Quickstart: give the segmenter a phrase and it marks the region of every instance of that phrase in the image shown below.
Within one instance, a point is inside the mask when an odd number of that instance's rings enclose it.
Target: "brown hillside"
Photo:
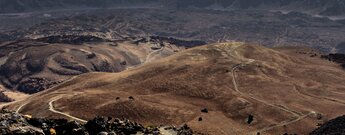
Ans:
[[[89,119],[99,115],[106,116],[123,117],[149,125],[168,124],[177,124],[187,123],[196,131],[213,135],[255,134],[259,132],[263,134],[278,134],[289,133],[306,134],[313,130],[317,125],[325,120],[336,117],[345,113],[345,87],[343,83],[345,79],[345,72],[337,65],[316,57],[299,53],[297,48],[283,48],[269,49],[264,47],[239,43],[222,43],[224,44],[209,45],[186,50],[163,59],[118,73],[92,73],[81,75],[54,88],[34,95],[24,101],[19,101],[9,107],[13,109],[18,109],[22,113],[42,117],[46,116],[55,117],[63,117],[67,114],[82,119]],[[247,124],[248,115],[254,116],[253,122]],[[204,107],[210,111],[206,113],[200,112]],[[129,100],[130,95],[135,100]],[[199,117],[204,119],[198,122]],[[58,111],[66,114],[55,113]]]

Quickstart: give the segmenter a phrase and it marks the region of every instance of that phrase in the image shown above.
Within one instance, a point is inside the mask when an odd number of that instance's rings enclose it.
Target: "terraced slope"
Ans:
[[[341,66],[318,57],[311,57],[310,53],[318,55],[314,50],[296,48],[292,47],[271,49],[259,46],[240,43],[224,43],[193,48],[175,54],[165,58],[118,73],[95,73],[83,74],[60,85],[43,92],[35,94],[25,100],[16,102],[8,107],[22,113],[43,117],[66,117],[72,119],[87,120],[92,118],[96,115],[122,117],[149,125],[163,125],[188,123],[195,131],[216,135],[241,134],[280,134],[289,133],[306,134],[315,129],[317,124],[329,119],[342,115],[345,111],[345,94],[343,82],[345,77],[345,73]],[[208,108],[208,114],[200,111],[204,108]]]

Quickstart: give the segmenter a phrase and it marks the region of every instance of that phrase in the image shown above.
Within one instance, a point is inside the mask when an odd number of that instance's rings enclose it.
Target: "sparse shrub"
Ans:
[[[201,112],[206,113],[208,113],[208,109],[206,108],[205,108],[201,110]]]
[[[254,120],[254,116],[253,115],[249,115],[247,119],[247,124],[251,124]]]

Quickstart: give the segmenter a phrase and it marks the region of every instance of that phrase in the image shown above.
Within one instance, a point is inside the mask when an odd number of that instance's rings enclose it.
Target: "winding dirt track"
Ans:
[[[50,100],[48,104],[49,106],[49,111],[50,111],[57,114],[62,115],[66,117],[80,122],[85,123],[88,121],[71,115],[63,112],[61,112],[55,109],[53,103],[58,100],[62,98],[63,98],[64,95],[60,95],[56,97],[54,97],[51,101]],[[165,48],[163,47],[158,50],[151,52],[146,58],[144,63],[149,62],[150,59],[154,53],[162,51]],[[22,108],[26,105],[28,104],[25,101],[23,104],[16,109],[16,113],[19,113]],[[12,102],[8,104],[3,104],[3,106],[4,106],[15,103],[16,102]],[[64,81],[67,82],[72,79],[76,77],[72,77],[71,79]],[[122,79],[125,79],[133,81],[132,79],[124,78]],[[131,68],[126,68],[129,69]],[[67,94],[66,96],[68,96]],[[19,102],[18,100],[17,102]]]
[[[19,113],[20,111],[27,103],[22,104],[20,107],[17,108],[16,113]]]
[[[296,122],[305,118],[310,115],[315,114],[316,114],[316,112],[310,111],[310,113],[306,114],[299,115],[301,114],[297,112],[289,109],[286,107],[282,107],[282,105],[278,105],[269,103],[265,101],[252,96],[248,94],[246,94],[242,92],[238,89],[238,83],[237,85],[235,74],[236,74],[235,70],[240,67],[244,65],[242,64],[238,64],[233,67],[231,72],[232,76],[233,83],[234,87],[235,90],[243,96],[260,102],[266,105],[277,108],[278,109],[292,114],[294,119],[284,121],[277,124],[271,125],[258,130],[253,132],[252,134],[257,134],[259,131],[260,133],[268,131],[275,128],[284,126],[295,123]],[[246,63],[246,64],[250,64],[251,62],[250,63]]]
[[[243,58],[244,59],[246,59],[246,62],[238,64],[237,64],[231,68],[231,72],[232,80],[234,87],[235,91],[239,93],[241,95],[248,98],[255,100],[264,104],[278,109],[286,112],[292,114],[293,118],[279,123],[277,124],[271,125],[258,130],[251,133],[249,134],[253,134],[256,135],[258,132],[261,133],[268,131],[275,128],[285,126],[299,121],[305,118],[310,115],[315,114],[317,113],[313,111],[311,111],[307,114],[303,114],[290,109],[289,108],[282,105],[279,105],[273,104],[263,100],[242,92],[243,91],[240,91],[238,87],[238,83],[236,81],[236,70],[241,67],[243,67],[254,62],[256,60]],[[229,55],[229,52],[228,55],[232,56],[237,55],[236,49],[242,45],[240,45],[233,48],[230,49],[232,49]]]
[[[238,85],[236,81],[235,74],[236,74],[235,70],[240,67],[245,65],[242,64],[239,64],[235,65],[232,69],[231,74],[232,72],[232,78],[234,86],[235,91],[239,93],[243,96],[253,99],[269,106],[274,107],[280,110],[290,113],[296,117],[301,115],[298,112],[291,110],[286,107],[284,107],[281,105],[276,105],[257,98],[248,94],[246,94],[242,92],[238,89]],[[250,64],[251,63],[255,61],[253,61],[249,63],[245,63],[247,64]]]
[[[341,104],[345,105],[345,101],[333,98],[319,96],[311,95],[313,94],[308,94],[308,93],[303,91],[299,89],[295,86],[294,87],[294,88],[299,94],[310,97],[324,100],[335,103],[340,104]],[[334,92],[334,93],[338,94],[342,94],[340,93],[338,93]]]
[[[53,103],[58,100],[64,97],[62,96],[64,95],[59,95],[61,96],[54,97],[51,101],[50,100],[48,104],[49,106],[49,111],[53,112],[54,113],[59,114],[71,119],[84,123],[88,122],[87,121],[80,118],[78,118],[74,116],[70,115],[66,113],[55,110]],[[29,103],[24,102],[26,103],[24,103],[16,109],[16,113],[20,113],[21,109],[26,105]],[[16,103],[16,102],[11,102],[11,104]],[[2,105],[4,106],[8,105],[6,104],[7,105]],[[20,101],[16,101],[18,102]]]
[[[48,106],[49,104],[49,111],[51,111],[51,112],[65,116],[68,118],[84,123],[88,122],[87,121],[80,118],[78,118],[74,116],[68,115],[70,114],[65,113],[55,110],[53,103],[54,102],[62,98],[64,97],[62,96],[69,96],[67,95],[58,95],[60,96],[53,97],[53,99],[49,101]],[[16,109],[16,113],[20,113],[21,109],[26,105],[29,103],[25,102],[22,104]],[[61,85],[72,80],[77,77],[71,77],[71,78],[65,81],[61,84],[60,85]],[[23,101],[24,100],[20,100],[6,104],[7,105],[12,104]],[[54,88],[58,86],[60,86],[58,85],[56,86],[51,88],[45,91],[49,91],[49,90]],[[71,95],[73,96],[77,94],[76,92],[75,94]],[[1,105],[4,106],[6,105]]]
[[[145,59],[144,63],[146,63],[150,62],[150,59],[154,56],[151,56],[155,53],[163,51],[163,49],[166,47],[161,47],[161,48],[150,53],[149,53]]]
[[[153,51],[147,55],[144,61],[142,62],[140,63],[142,64],[151,62],[150,61],[150,59],[154,56],[151,56],[155,53],[163,51],[165,47],[164,46],[159,49],[154,51]],[[136,67],[139,65],[135,66],[131,66],[126,68],[126,70],[128,70]]]
[[[75,116],[70,115],[66,113],[55,110],[53,103],[58,100],[62,98],[62,96],[58,97],[56,97],[52,100],[49,102],[49,111],[53,112],[54,113],[62,115],[69,118],[83,123],[87,123],[87,121],[83,119],[75,117]]]

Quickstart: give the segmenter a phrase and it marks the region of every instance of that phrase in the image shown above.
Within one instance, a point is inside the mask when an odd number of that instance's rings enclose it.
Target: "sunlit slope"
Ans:
[[[98,115],[118,117],[123,117],[150,125],[155,124],[160,125],[188,123],[194,130],[215,135],[242,134],[255,134],[259,132],[266,134],[276,134],[291,133],[306,134],[313,130],[317,124],[325,120],[344,114],[345,110],[345,97],[344,84],[345,72],[337,65],[316,57],[296,53],[296,49],[282,48],[271,49],[259,46],[240,43],[223,43],[198,47],[186,50],[156,61],[118,73],[92,73],[81,75],[54,88],[34,95],[28,99],[10,106],[13,110],[21,107],[19,112],[41,117],[47,116],[58,117],[65,117],[63,115],[52,112],[49,108],[62,112],[81,119],[88,119]],[[248,124],[248,115],[253,115],[254,120]],[[200,112],[204,107],[210,111],[206,113]],[[198,121],[199,117],[203,117],[203,121]]]

